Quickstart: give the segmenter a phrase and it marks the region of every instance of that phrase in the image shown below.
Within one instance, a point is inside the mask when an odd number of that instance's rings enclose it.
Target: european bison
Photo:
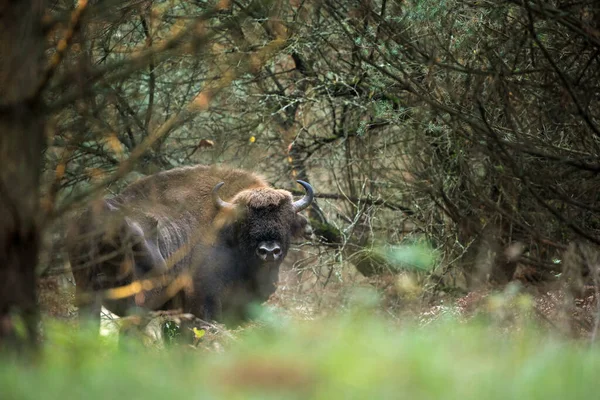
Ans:
[[[155,310],[179,309],[205,320],[223,321],[228,316],[237,321],[247,318],[246,308],[250,302],[264,302],[276,289],[280,265],[286,256],[292,237],[301,235],[307,227],[307,219],[297,213],[310,205],[314,196],[312,187],[306,182],[298,181],[307,192],[302,199],[294,201],[289,191],[274,189],[260,176],[238,169],[198,165],[173,169],[143,178],[130,185],[118,196],[95,203],[77,218],[67,233],[68,254],[76,283],[76,296],[81,316],[92,317],[98,324],[101,305],[121,317],[134,307]],[[121,293],[111,299],[103,296],[106,290],[121,287]],[[172,278],[189,276],[188,285],[177,285],[182,282]]]

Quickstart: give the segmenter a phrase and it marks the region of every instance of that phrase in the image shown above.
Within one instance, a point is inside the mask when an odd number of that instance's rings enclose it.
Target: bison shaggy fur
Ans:
[[[312,188],[306,182],[298,181],[308,193],[296,202],[289,191],[274,189],[259,175],[243,170],[224,167],[198,165],[164,171],[141,179],[131,184],[115,197],[95,201],[73,221],[67,233],[67,248],[76,286],[76,299],[81,315],[91,317],[98,323],[101,305],[121,317],[134,309],[149,310],[181,309],[203,320],[238,321],[247,319],[248,304],[264,302],[276,290],[280,265],[285,258],[292,238],[305,234],[308,220],[297,212],[309,206],[313,198]]]

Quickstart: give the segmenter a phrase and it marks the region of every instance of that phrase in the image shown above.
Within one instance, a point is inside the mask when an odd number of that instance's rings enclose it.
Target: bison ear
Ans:
[[[313,231],[311,226],[307,218],[300,214],[295,214],[295,217],[292,222],[291,228],[291,232],[293,237],[309,239],[313,236]]]

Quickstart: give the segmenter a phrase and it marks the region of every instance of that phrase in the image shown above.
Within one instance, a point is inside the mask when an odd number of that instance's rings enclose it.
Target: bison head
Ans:
[[[290,192],[266,187],[248,189],[240,192],[229,202],[222,200],[217,192],[225,183],[218,183],[212,191],[213,201],[218,210],[235,210],[236,219],[230,228],[231,238],[247,260],[253,260],[258,264],[281,264],[287,253],[291,238],[303,234],[307,224],[307,219],[297,213],[308,207],[313,202],[314,194],[311,185],[303,181],[296,181],[305,188],[306,194],[302,199],[294,202]]]

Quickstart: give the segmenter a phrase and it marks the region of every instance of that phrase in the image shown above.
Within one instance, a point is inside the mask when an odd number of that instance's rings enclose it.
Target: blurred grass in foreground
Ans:
[[[119,352],[113,342],[56,326],[47,326],[45,353],[37,365],[23,365],[0,360],[0,396],[3,400],[24,399],[184,399],[197,398],[272,399],[315,398],[321,399],[380,398],[430,399],[435,398],[470,399],[557,399],[592,398],[597,395],[600,366],[600,351],[585,344],[557,339],[532,328],[519,329],[509,334],[479,323],[462,324],[451,321],[438,321],[423,329],[409,324],[401,327],[362,312],[330,319],[304,322],[274,318],[268,319],[259,327],[238,331],[236,340],[222,353],[195,350],[187,347],[176,347],[170,350],[157,350],[133,346]]]

